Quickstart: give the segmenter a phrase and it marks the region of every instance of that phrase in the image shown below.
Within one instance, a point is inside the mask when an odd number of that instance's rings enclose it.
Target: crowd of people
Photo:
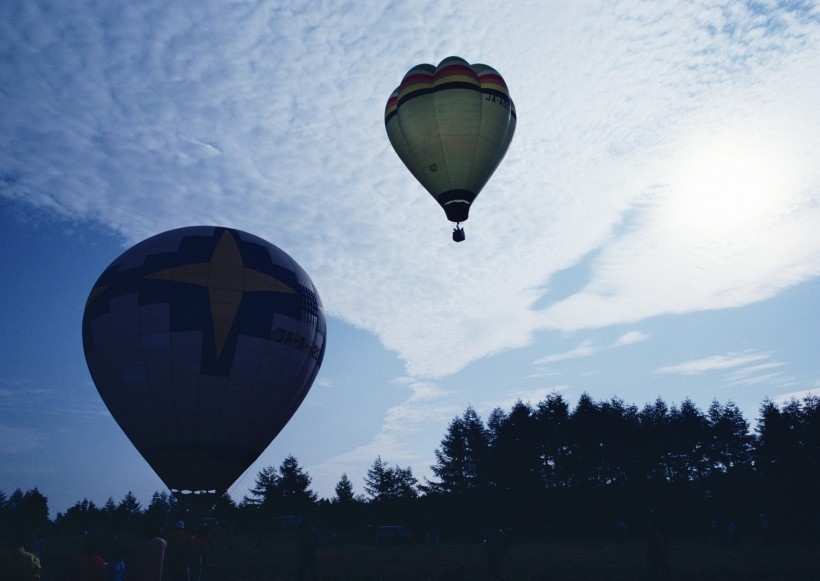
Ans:
[[[123,547],[116,537],[106,535],[100,531],[92,531],[84,533],[81,550],[70,558],[61,571],[50,573],[47,578],[68,581],[201,581],[204,559],[209,546],[220,546],[225,542],[218,527],[201,527],[194,533],[187,530],[184,521],[177,521],[172,529],[165,535],[162,525],[146,522],[139,534],[139,538],[127,548]],[[39,581],[43,578],[42,555],[45,544],[41,535],[9,534],[5,550],[0,551],[0,581]]]
[[[204,581],[204,562],[209,550],[233,547],[231,536],[224,527],[216,526],[215,519],[205,519],[192,533],[180,519],[167,531],[163,526],[145,521],[137,539],[124,546],[114,537],[97,530],[83,534],[82,549],[60,566],[62,570],[43,573],[42,558],[46,543],[40,531],[32,535],[8,534],[6,547],[0,553],[0,581],[40,581],[44,579],[56,581]],[[646,530],[646,560],[650,579],[668,579],[671,573],[669,550],[670,531],[657,511],[652,510]],[[318,557],[321,535],[312,519],[300,520],[297,536],[298,580],[318,579]],[[482,544],[486,558],[487,572],[492,579],[505,579],[506,559],[510,543],[509,530],[493,523],[486,531]],[[719,520],[715,518],[708,522],[701,537],[702,544],[730,547],[736,543],[737,526],[734,519]],[[772,544],[772,522],[761,512],[757,517],[757,531],[752,531],[764,545]],[[615,519],[613,527],[614,537],[619,544],[624,542],[630,529],[624,519]],[[427,544],[438,545],[441,539],[437,531],[426,535]],[[820,531],[820,513],[817,518],[817,530]],[[256,545],[262,545],[260,535]]]

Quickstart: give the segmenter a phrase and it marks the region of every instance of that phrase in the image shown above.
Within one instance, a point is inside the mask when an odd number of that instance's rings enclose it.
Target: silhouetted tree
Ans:
[[[804,450],[805,463],[804,464],[807,468],[807,477],[810,482],[820,482],[820,396],[816,395],[807,395],[803,400],[800,408],[801,428],[801,449]],[[820,509],[820,505],[816,508]]]
[[[440,530],[467,538],[483,528],[491,518],[499,518],[522,534],[554,531],[559,536],[610,531],[616,518],[625,518],[639,530],[653,506],[662,508],[671,525],[693,532],[709,519],[746,518],[747,531],[761,510],[779,527],[804,535],[811,531],[820,506],[815,489],[820,479],[820,398],[812,396],[778,405],[768,400],[762,402],[755,435],[749,433],[749,424],[734,403],[712,402],[705,414],[689,399],[670,407],[660,397],[640,409],[618,398],[597,402],[584,392],[573,410],[559,394],[551,393],[535,406],[518,401],[508,411],[493,409],[485,425],[471,406],[449,423],[431,467],[436,480],[421,488],[409,467],[391,466],[378,456],[364,478],[366,497],[356,497],[347,473],[337,483],[332,501],[320,501],[310,488],[311,478],[291,454],[277,468],[263,467],[240,508],[226,495],[219,501],[223,515],[237,515],[237,523],[262,528],[274,516],[317,510],[327,525],[351,535],[367,523],[402,523],[420,530]],[[119,504],[110,497],[101,509],[86,498],[56,517],[56,527],[67,532],[90,531],[111,524],[114,516],[130,523],[144,512],[130,490]],[[15,517],[30,523],[48,524],[48,502],[36,488],[27,492],[17,489],[9,497],[0,490],[0,528],[7,530]],[[157,492],[143,515],[155,522],[172,522],[176,502],[166,492]]]
[[[25,492],[21,509],[26,519],[35,529],[42,528],[48,524],[49,520],[49,511],[47,498],[35,486],[35,488]]]
[[[507,414],[498,406],[491,411],[487,421],[487,428],[488,444],[491,448],[495,448],[497,445],[497,439],[501,429],[501,427],[505,422],[507,418]]]
[[[117,506],[117,510],[130,516],[138,515],[142,509],[140,502],[137,500],[132,491],[129,490]]]
[[[540,476],[542,481],[547,488],[561,488],[567,486],[569,482],[569,477],[567,473],[571,451],[569,429],[569,406],[560,394],[552,393],[539,403],[535,412],[536,433],[540,463]]]
[[[335,495],[333,499],[334,503],[342,505],[349,505],[355,501],[355,496],[351,482],[346,473],[343,473],[339,481],[335,487]]]
[[[605,485],[626,485],[644,476],[643,468],[635,456],[635,450],[640,446],[641,434],[637,407],[625,404],[621,399],[613,397],[610,401],[598,403],[601,461],[598,477],[598,483]]]
[[[709,407],[707,418],[711,432],[711,436],[707,452],[709,468],[712,472],[726,473],[735,470],[744,470],[750,468],[753,448],[753,438],[749,431],[749,425],[736,405],[732,402],[722,405],[715,399]]]
[[[367,521],[365,505],[362,499],[356,496],[351,482],[347,474],[344,472],[335,486],[335,494],[330,502],[320,501],[319,509],[322,514],[322,520],[325,525],[332,528],[338,535],[337,540],[345,542],[358,538],[356,533]]]
[[[105,513],[96,506],[94,502],[86,499],[77,502],[64,513],[58,513],[55,522],[58,527],[68,532],[78,532],[89,531],[97,527],[103,526],[106,520]]]
[[[709,425],[704,415],[688,397],[681,403],[680,407],[673,406],[670,413],[666,455],[665,461],[667,477],[673,482],[692,482],[700,480],[708,475],[708,443]]]
[[[310,490],[311,478],[299,465],[297,459],[292,455],[288,455],[277,470],[272,467],[265,467],[257,475],[254,488],[250,490],[252,497],[244,499],[247,504],[259,507],[267,514],[283,515],[288,514],[298,514],[309,511],[318,498],[315,492]]]
[[[176,502],[175,498],[164,491],[155,491],[150,502],[143,515],[154,525],[169,522],[172,514],[176,509]]]
[[[582,486],[597,485],[602,482],[603,471],[605,459],[603,427],[601,410],[587,393],[583,393],[570,416],[571,448],[571,467],[568,473],[571,486]]]
[[[5,535],[11,533],[32,534],[35,530],[45,528],[49,524],[47,499],[36,487],[25,492],[18,488],[7,499],[4,493],[0,498],[0,542],[6,542]]]
[[[816,526],[812,521],[820,511],[820,501],[815,500],[817,484],[820,480],[820,398],[808,396],[802,401],[794,399],[779,407],[768,399],[763,402],[758,420],[755,456],[755,466],[759,482],[759,507],[778,527],[782,533],[804,534]]]
[[[364,489],[366,494],[370,496],[373,500],[378,500],[386,498],[392,485],[389,467],[383,460],[379,454],[369,469],[364,479]]]
[[[252,505],[261,506],[264,504],[269,503],[278,496],[278,475],[276,470],[273,466],[265,467],[257,474],[253,488],[249,490],[251,497],[245,497],[245,502]]]
[[[115,513],[117,508],[117,504],[114,500],[110,495],[109,497],[101,510],[105,513],[106,517],[110,519],[113,519]]]
[[[318,498],[317,494],[309,488],[312,480],[308,473],[299,465],[297,459],[292,455],[288,455],[283,461],[278,470],[277,488],[283,505],[289,512],[300,513],[308,511]]]
[[[382,460],[381,456],[377,456],[364,479],[365,485],[365,492],[376,502],[399,499],[410,499],[418,496],[417,488],[418,484],[409,467],[403,468],[396,466],[391,468]]]
[[[781,472],[785,469],[788,471],[795,457],[799,456],[799,435],[795,421],[798,414],[794,413],[794,406],[786,406],[783,411],[770,400],[766,399],[761,406],[759,419],[756,430],[759,436],[756,448],[756,464],[759,471],[763,474],[771,472]]]
[[[487,430],[473,408],[469,406],[462,416],[454,418],[451,422],[439,449],[435,449],[436,463],[431,468],[439,482],[428,482],[428,489],[432,492],[463,495],[477,492],[481,484],[489,446]]]
[[[211,510],[212,516],[222,521],[233,521],[238,515],[238,505],[226,491],[218,497]]]
[[[391,469],[393,473],[393,486],[390,492],[391,498],[408,499],[412,499],[418,497],[418,481],[413,475],[410,467],[400,467],[397,465]]]
[[[668,406],[661,398],[657,398],[652,404],[646,404],[640,412],[638,417],[641,430],[641,444],[639,448],[642,462],[644,466],[644,474],[646,479],[658,486],[666,483],[670,476],[667,464],[667,453],[669,449],[670,425],[670,416]]]
[[[4,531],[8,534],[12,534],[10,520],[10,510],[8,506],[8,498],[4,492],[0,489],[0,531]],[[5,543],[8,541],[3,534],[0,534],[0,543]]]
[[[132,491],[128,491],[120,502],[116,506],[113,516],[112,528],[117,531],[132,530],[138,527],[139,519],[142,515],[142,508],[140,502],[137,500]]]
[[[507,414],[497,408],[492,411],[488,420],[487,431],[488,450],[481,476],[488,493],[495,498],[516,498],[522,502],[543,487],[541,479],[541,456],[539,443],[536,437],[537,429],[533,409],[519,400]]]

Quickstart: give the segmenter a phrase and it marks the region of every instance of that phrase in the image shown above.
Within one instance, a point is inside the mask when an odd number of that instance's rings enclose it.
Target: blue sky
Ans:
[[[573,406],[584,390],[597,400],[618,396],[640,406],[662,396],[669,404],[689,397],[704,410],[713,399],[735,402],[752,422],[764,397],[779,400],[820,388],[818,299],[820,295],[820,8],[813,3],[609,2],[360,2],[313,2],[289,8],[274,2],[50,2],[33,0],[0,4],[0,251],[3,345],[0,364],[0,491],[38,487],[49,498],[52,516],[85,496],[99,504],[132,490],[145,503],[163,486],[106,412],[85,366],[79,331],[85,298],[101,271],[128,246],[170,228],[202,224],[235,227],[265,238],[293,256],[313,278],[329,316],[327,354],[315,385],[292,421],[230,492],[240,500],[259,470],[293,454],[308,471],[318,494],[328,497],[344,471],[361,493],[362,478],[377,455],[425,477],[449,421],[471,404],[485,419],[493,407],[538,400],[558,389]],[[451,55],[489,64],[505,77],[518,112],[518,128],[506,157],[475,203],[462,244],[453,244],[444,214],[391,150],[383,125],[384,103],[410,66]]]

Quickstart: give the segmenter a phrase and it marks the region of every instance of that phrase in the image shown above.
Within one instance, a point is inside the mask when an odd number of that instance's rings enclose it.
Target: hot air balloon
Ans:
[[[410,70],[388,100],[385,112],[385,123],[389,140],[400,158],[410,171],[443,208],[449,220],[456,223],[453,238],[457,242],[465,239],[460,223],[467,220],[471,205],[503,158],[513,137],[516,123],[516,111],[503,78],[495,69],[483,64],[471,64],[459,57],[452,56],[445,59],[436,67],[430,64],[419,64]]]
[[[209,226],[195,226],[168,231],[144,240],[123,253],[100,275],[87,300],[82,323],[82,337],[87,364],[100,395],[117,423],[156,473],[175,495],[224,493],[259,456],[291,418],[307,394],[321,366],[325,350],[326,326],[321,300],[309,276],[291,257],[268,241],[238,230]]]

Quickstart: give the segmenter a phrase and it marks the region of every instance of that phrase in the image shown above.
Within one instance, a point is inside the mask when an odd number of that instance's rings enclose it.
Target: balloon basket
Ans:
[[[190,518],[202,518],[208,515],[215,506],[221,495],[215,491],[187,491],[171,490],[176,500],[179,511]]]
[[[465,239],[465,234],[463,229],[458,226],[456,226],[453,231],[452,236],[453,241],[458,242],[464,241]]]

